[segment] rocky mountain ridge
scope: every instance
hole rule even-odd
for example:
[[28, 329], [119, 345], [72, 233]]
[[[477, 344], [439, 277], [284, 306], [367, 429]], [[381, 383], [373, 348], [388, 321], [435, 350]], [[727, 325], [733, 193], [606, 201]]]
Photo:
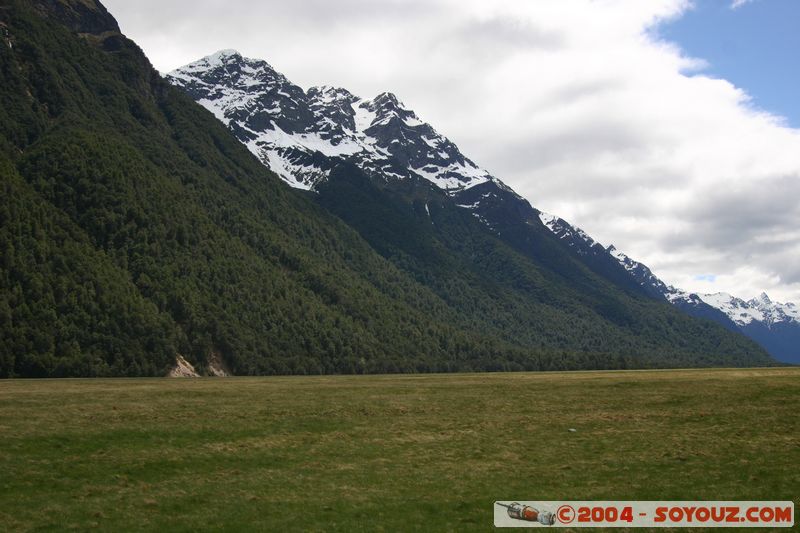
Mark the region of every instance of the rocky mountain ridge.
[[800, 307], [793, 303], [773, 302], [765, 292], [747, 301], [724, 292], [704, 294], [691, 292], [669, 285], [656, 276], [649, 267], [618, 250], [612, 245], [605, 248], [582, 230], [557, 217], [542, 213], [541, 217], [544, 224], [580, 256], [586, 258], [589, 253], [600, 255], [606, 254], [613, 257], [651, 297], [663, 299], [690, 315], [715, 321], [733, 331], [740, 331], [763, 346], [780, 361], [791, 363], [800, 363]]
[[234, 50], [223, 50], [169, 73], [166, 78], [215, 114], [262, 161], [293, 187], [312, 190], [329, 175], [337, 157], [355, 164], [370, 175], [382, 179], [423, 178], [448, 191], [458, 191], [495, 178], [462, 155], [456, 146], [422, 121], [392, 93], [384, 92], [370, 100], [357, 97], [345, 89], [325, 86], [304, 90], [273, 69], [266, 61], [246, 58]]

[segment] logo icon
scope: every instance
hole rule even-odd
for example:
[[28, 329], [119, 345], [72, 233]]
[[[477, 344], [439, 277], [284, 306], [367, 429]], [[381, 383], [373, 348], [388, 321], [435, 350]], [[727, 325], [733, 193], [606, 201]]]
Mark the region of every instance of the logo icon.
[[556, 516], [551, 512], [540, 510], [531, 506], [523, 505], [517, 502], [507, 504], [496, 501], [496, 505], [506, 508], [509, 517], [513, 519], [529, 522], [538, 522], [539, 524], [551, 526], [555, 523]]

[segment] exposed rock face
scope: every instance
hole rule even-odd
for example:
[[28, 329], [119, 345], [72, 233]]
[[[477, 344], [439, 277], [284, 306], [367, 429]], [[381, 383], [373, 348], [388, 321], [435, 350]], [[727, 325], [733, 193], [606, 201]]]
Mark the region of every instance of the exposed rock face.
[[209, 356], [208, 361], [207, 372], [209, 376], [218, 377], [227, 377], [232, 375], [232, 374], [219, 352], [213, 351]]
[[[219, 352], [213, 350], [209, 355], [207, 364], [204, 375], [212, 377], [230, 377], [232, 373]], [[191, 378], [202, 377], [196, 368], [181, 355], [177, 355], [175, 365], [166, 376], [168, 377]]]
[[182, 355], [176, 355], [176, 364], [167, 375], [167, 377], [178, 378], [194, 378], [199, 376], [192, 364], [187, 361]]

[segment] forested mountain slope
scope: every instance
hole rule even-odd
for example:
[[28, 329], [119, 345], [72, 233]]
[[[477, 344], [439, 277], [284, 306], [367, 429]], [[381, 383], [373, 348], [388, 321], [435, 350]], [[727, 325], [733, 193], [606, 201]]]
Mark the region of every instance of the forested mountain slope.
[[491, 325], [495, 336], [541, 350], [556, 346], [570, 352], [567, 365], [623, 364], [631, 355], [637, 364], [698, 364], [740, 342], [706, 323], [695, 322], [652, 300], [613, 258], [588, 266], [545, 227], [530, 204], [461, 153], [457, 146], [420, 118], [391, 93], [383, 93], [372, 99], [362, 99], [343, 88], [313, 87], [306, 92], [262, 60], [246, 58], [234, 50], [223, 50], [173, 71], [166, 78], [216, 115], [267, 166], [274, 169], [294, 188], [314, 191], [317, 201], [357, 230], [377, 251], [456, 308], [470, 313], [474, 322]]
[[[0, 376], [162, 375], [180, 354], [201, 369], [215, 352], [238, 374], [427, 371], [572, 368], [635, 365], [767, 364], [767, 355], [747, 340], [648, 304], [633, 302], [607, 288], [587, 302], [561, 282], [484, 232], [458, 254], [443, 236], [396, 234], [392, 240], [365, 238], [312, 199], [290, 188], [268, 170], [211, 114], [160, 78], [136, 45], [120, 34], [115, 20], [94, 0], [0, 0], [0, 167], [3, 191], [0, 208]], [[407, 236], [431, 246], [431, 253], [397, 254]], [[413, 205], [392, 197], [378, 209], [383, 213]], [[422, 225], [404, 215], [398, 218], [398, 230], [417, 231]], [[595, 307], [608, 294], [616, 310], [605, 314]], [[338, 165], [334, 170], [353, 180], [361, 179], [354, 169]], [[637, 317], [632, 325], [617, 317]]]

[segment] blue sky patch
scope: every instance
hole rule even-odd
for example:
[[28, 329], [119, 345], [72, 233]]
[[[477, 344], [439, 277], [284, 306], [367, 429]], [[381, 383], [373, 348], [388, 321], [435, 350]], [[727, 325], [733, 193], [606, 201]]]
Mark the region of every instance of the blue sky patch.
[[800, 35], [800, 0], [751, 0], [734, 9], [732, 0], [696, 0], [694, 8], [678, 19], [660, 27], [657, 33], [661, 38], [677, 43], [690, 56], [706, 60], [710, 64], [703, 74], [726, 79], [750, 94], [756, 107], [786, 118], [790, 126], [800, 129]]

